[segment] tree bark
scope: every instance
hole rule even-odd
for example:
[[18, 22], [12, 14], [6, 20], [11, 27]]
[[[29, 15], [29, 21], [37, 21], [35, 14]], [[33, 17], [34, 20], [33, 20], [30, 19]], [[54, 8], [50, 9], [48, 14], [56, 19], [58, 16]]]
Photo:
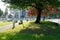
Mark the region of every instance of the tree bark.
[[37, 16], [35, 23], [40, 23], [41, 13], [42, 9], [43, 11], [43, 5], [39, 2], [37, 2], [33, 5], [31, 6], [34, 7], [38, 10], [36, 11], [38, 11]]
[[35, 23], [40, 23], [41, 17], [41, 12], [43, 9], [43, 5], [39, 2], [40, 3], [36, 3], [36, 9], [38, 10], [37, 17]]
[[37, 17], [35, 23], [40, 23], [41, 17], [41, 13], [42, 9], [40, 9], [39, 11], [38, 9]]

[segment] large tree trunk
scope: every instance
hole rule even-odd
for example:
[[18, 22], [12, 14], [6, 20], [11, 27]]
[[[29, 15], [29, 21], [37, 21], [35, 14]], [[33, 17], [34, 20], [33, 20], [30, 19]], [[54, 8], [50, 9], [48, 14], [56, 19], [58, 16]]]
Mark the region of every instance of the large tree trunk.
[[40, 23], [41, 13], [42, 9], [43, 11], [43, 5], [39, 2], [34, 3], [36, 4], [33, 3], [32, 7], [34, 7], [38, 10], [37, 17], [35, 23]]
[[35, 23], [40, 23], [41, 15], [41, 13], [42, 9], [40, 9], [39, 11], [38, 9], [37, 17]]
[[40, 23], [41, 16], [41, 12], [43, 9], [43, 5], [39, 2], [37, 3], [36, 4], [36, 9], [38, 10], [37, 17], [35, 23]]

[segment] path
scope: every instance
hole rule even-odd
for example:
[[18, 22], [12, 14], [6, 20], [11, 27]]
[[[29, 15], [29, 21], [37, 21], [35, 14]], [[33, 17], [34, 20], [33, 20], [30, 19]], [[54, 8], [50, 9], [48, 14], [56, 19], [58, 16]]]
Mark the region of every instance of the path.
[[55, 22], [56, 23], [60, 24], [60, 19], [47, 19], [47, 21]]
[[[13, 24], [9, 24], [11, 25], [7, 25], [0, 27], [0, 31], [2, 31], [6, 29], [14, 27], [13, 26]], [[15, 23], [16, 26], [18, 23]]]

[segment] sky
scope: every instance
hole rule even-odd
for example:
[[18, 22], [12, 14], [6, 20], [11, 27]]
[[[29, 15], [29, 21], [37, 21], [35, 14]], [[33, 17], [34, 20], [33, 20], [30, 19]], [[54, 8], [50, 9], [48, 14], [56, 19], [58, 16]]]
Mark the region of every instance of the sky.
[[0, 0], [0, 8], [4, 13], [5, 11], [6, 6], [5, 3]]
[[[0, 0], [0, 8], [5, 14], [6, 6], [8, 6], [10, 5], [3, 2]], [[9, 8], [8, 9], [8, 13], [10, 13]]]
[[1, 2], [1, 0], [0, 1], [0, 9], [3, 10], [4, 13], [5, 9], [6, 6], [4, 4], [6, 3]]

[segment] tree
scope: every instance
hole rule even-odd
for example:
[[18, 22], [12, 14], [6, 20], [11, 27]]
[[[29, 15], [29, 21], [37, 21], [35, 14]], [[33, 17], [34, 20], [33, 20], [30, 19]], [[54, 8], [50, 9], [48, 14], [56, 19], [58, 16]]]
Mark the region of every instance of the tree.
[[5, 13], [4, 13], [6, 17], [5, 18], [6, 21], [8, 17], [8, 11], [7, 6], [5, 9]]
[[27, 10], [27, 15], [30, 16], [37, 16], [37, 9], [33, 7], [28, 7]]
[[3, 12], [0, 8], [0, 18], [1, 16], [3, 13]]
[[46, 17], [53, 13], [53, 14], [57, 14], [57, 13], [59, 10], [58, 9], [53, 7], [50, 5], [48, 5], [47, 9], [49, 10], [43, 9], [45, 10], [42, 10], [41, 16], [43, 16], [43, 20], [45, 20], [45, 16]]
[[13, 8], [14, 6], [18, 8], [23, 8], [23, 9], [27, 7], [27, 6], [31, 6], [36, 8], [38, 10], [37, 17], [35, 23], [40, 23], [41, 13], [42, 10], [45, 9], [47, 10], [47, 6], [50, 5], [54, 7], [56, 7], [60, 6], [59, 3], [60, 5], [60, 1], [58, 0], [3, 0], [3, 2], [5, 2], [10, 3]]
[[[57, 14], [58, 11], [59, 10], [55, 8], [50, 5], [48, 5], [47, 9], [49, 10], [44, 9], [42, 10], [41, 15], [43, 19], [44, 21], [46, 17], [53, 13], [53, 14]], [[33, 7], [29, 6], [27, 9], [27, 15], [31, 17], [32, 16], [37, 16], [37, 9]]]

